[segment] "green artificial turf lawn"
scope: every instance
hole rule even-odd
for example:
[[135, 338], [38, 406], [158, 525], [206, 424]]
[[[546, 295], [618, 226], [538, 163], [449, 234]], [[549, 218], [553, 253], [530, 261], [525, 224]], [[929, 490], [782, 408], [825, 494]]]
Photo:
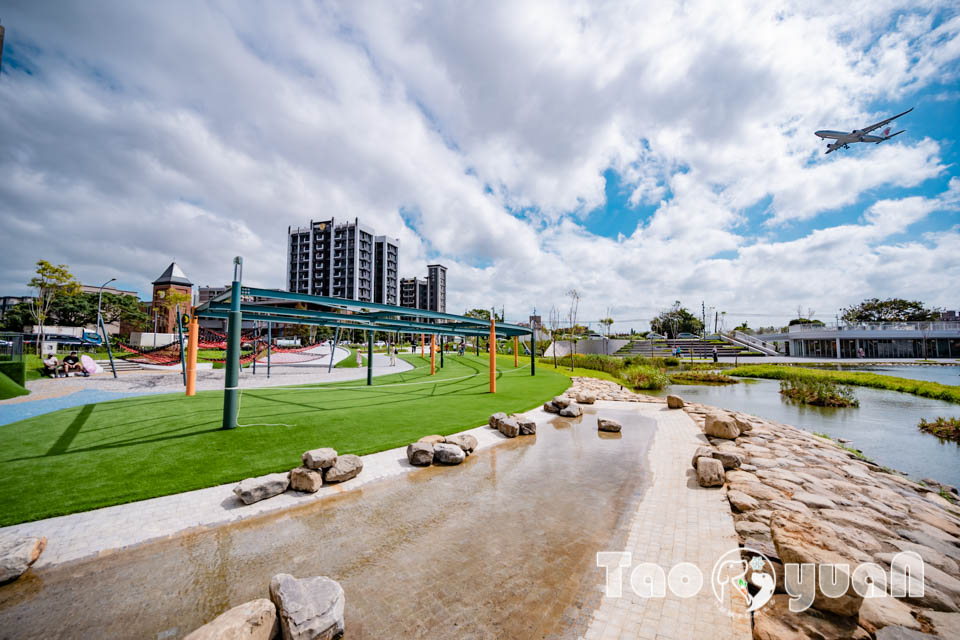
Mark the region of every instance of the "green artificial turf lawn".
[[334, 366], [336, 368], [357, 368], [356, 357], [356, 348], [341, 346], [349, 351], [349, 355], [345, 358], [337, 362]]
[[412, 371], [375, 378], [371, 388], [363, 380], [311, 387], [276, 387], [243, 391], [238, 423], [244, 425], [284, 423], [291, 426], [249, 426], [221, 431], [223, 391], [200, 392], [191, 399], [179, 393], [138, 397], [66, 409], [0, 427], [0, 526], [213, 486], [299, 466], [302, 451], [330, 446], [342, 453], [366, 454], [406, 444], [430, 433], [445, 435], [485, 423], [491, 413], [527, 411], [569, 387], [569, 379], [538, 366], [536, 376], [529, 376], [529, 360], [513, 370], [513, 357], [500, 358], [496, 395], [488, 393], [487, 356], [447, 357], [434, 378], [429, 377], [429, 360], [411, 353], [401, 357], [417, 367]]
[[0, 400], [3, 400], [29, 394], [28, 390], [18, 384], [4, 373], [0, 372]]

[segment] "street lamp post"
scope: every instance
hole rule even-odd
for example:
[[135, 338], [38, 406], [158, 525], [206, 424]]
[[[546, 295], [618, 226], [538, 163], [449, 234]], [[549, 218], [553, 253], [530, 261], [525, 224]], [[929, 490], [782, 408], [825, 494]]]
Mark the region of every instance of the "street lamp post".
[[98, 328], [101, 332], [108, 351], [108, 355], [113, 375], [115, 379], [117, 376], [108, 335], [102, 317], [101, 309], [102, 295], [103, 290], [107, 285], [116, 280], [116, 278], [112, 278], [99, 287], [97, 313], [97, 322]]

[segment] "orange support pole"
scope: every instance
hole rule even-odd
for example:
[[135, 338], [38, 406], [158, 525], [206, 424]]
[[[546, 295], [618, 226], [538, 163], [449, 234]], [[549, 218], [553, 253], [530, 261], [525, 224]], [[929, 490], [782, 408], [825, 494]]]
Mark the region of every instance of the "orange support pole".
[[188, 326], [188, 344], [186, 368], [187, 379], [186, 382], [186, 396], [195, 396], [197, 356], [198, 354], [198, 319], [191, 312], [191, 319]]
[[489, 347], [489, 389], [490, 393], [496, 393], [496, 344], [495, 321], [491, 314], [490, 326]]
[[514, 354], [515, 368], [519, 367], [518, 341], [518, 338], [516, 335], [514, 338]]
[[435, 336], [431, 335], [430, 345], [431, 357], [430, 359], [431, 375], [435, 375], [436, 369], [436, 363]]
[[424, 334], [421, 333], [420, 339], [421, 345], [421, 358], [425, 357], [425, 343]]

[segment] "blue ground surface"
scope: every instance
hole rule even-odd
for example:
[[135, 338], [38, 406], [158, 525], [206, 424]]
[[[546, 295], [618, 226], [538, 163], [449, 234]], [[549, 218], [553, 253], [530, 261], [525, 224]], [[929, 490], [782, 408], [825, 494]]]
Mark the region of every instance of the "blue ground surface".
[[81, 390], [65, 396], [32, 401], [25, 401], [9, 404], [0, 404], [0, 426], [5, 425], [28, 418], [62, 409], [123, 398], [151, 394], [142, 392], [112, 392], [97, 390]]

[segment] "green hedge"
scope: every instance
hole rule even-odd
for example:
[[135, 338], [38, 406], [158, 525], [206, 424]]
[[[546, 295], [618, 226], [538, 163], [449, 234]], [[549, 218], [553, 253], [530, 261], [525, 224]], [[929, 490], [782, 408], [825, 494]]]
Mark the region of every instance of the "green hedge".
[[0, 372], [0, 401], [19, 396], [27, 395], [30, 392], [23, 387], [23, 386], [16, 383], [6, 375]]
[[22, 387], [25, 386], [26, 374], [26, 360], [22, 360], [18, 362], [0, 362], [0, 372], [17, 384]]

